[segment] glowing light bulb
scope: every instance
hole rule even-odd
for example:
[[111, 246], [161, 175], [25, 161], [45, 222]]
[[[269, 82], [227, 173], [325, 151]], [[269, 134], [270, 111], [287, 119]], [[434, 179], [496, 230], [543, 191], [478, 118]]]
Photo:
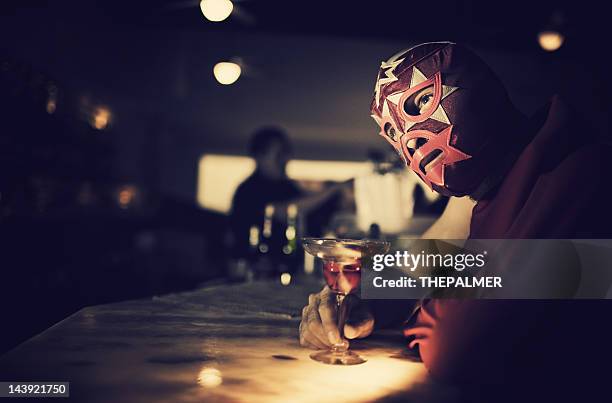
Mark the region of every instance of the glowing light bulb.
[[224, 20], [229, 17], [233, 10], [233, 5], [232, 1], [228, 0], [202, 0], [200, 3], [200, 7], [202, 12], [206, 19], [213, 22], [219, 22]]
[[122, 209], [127, 209], [133, 201], [136, 195], [136, 187], [128, 185], [121, 188], [119, 192], [117, 197], [119, 205]]
[[543, 31], [538, 34], [538, 41], [541, 48], [547, 51], [552, 52], [557, 50], [563, 45], [564, 41], [564, 36], [560, 32], [554, 31]]
[[48, 114], [52, 114], [56, 111], [57, 105], [57, 99], [58, 89], [54, 84], [50, 83], [47, 86], [48, 95], [46, 107], [46, 110]]
[[241, 74], [241, 68], [238, 64], [231, 62], [220, 62], [215, 65], [213, 69], [213, 73], [216, 79], [219, 83], [224, 85], [228, 85], [232, 84], [237, 81]]
[[99, 107], [94, 110], [92, 118], [91, 123], [94, 128], [98, 130], [102, 130], [106, 128], [110, 122], [111, 118], [111, 111], [104, 107]]
[[47, 102], [46, 106], [46, 110], [48, 114], [53, 114], [56, 110], [57, 107], [56, 100], [52, 98], [50, 98]]

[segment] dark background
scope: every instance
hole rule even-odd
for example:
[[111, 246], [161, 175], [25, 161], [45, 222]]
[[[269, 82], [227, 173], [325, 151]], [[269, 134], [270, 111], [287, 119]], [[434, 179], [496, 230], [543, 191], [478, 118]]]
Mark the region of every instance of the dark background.
[[[584, 115], [591, 126], [576, 135], [576, 142], [591, 135], [607, 135], [609, 129], [610, 95], [608, 14], [598, 2], [448, 1], [235, 1], [235, 12], [223, 23], [211, 23], [203, 18], [197, 1], [167, 0], [93, 1], [3, 1], [0, 5], [0, 288], [3, 336], [0, 351], [6, 350], [85, 305], [138, 297], [194, 287], [203, 281], [223, 278], [226, 252], [223, 247], [224, 216], [198, 208], [195, 202], [198, 159], [205, 153], [244, 154], [249, 135], [256, 127], [272, 123], [286, 128], [294, 143], [295, 157], [306, 159], [364, 160], [370, 147], [385, 149], [367, 112], [379, 63], [397, 51], [423, 41], [450, 40], [469, 44], [491, 64], [507, 85], [514, 101], [526, 114], [532, 113], [554, 93], [560, 93]], [[239, 57], [245, 65], [242, 77], [232, 86], [221, 86], [212, 78], [212, 67], [216, 62]], [[553, 28], [565, 34], [565, 43], [557, 52], [544, 52], [537, 43], [537, 32]], [[94, 130], [87, 121], [92, 106], [106, 105], [114, 117], [106, 131]], [[139, 190], [128, 209], [117, 206], [116, 196], [127, 184]], [[57, 91], [57, 109], [52, 115], [45, 111], [50, 87]]]

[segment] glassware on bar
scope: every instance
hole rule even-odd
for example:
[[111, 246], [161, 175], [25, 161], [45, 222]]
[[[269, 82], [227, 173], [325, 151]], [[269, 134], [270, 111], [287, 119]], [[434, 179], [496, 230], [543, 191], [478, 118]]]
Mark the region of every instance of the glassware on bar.
[[343, 333], [347, 315], [347, 308], [346, 297], [350, 294], [357, 293], [360, 283], [362, 265], [364, 258], [378, 254], [386, 253], [390, 246], [389, 242], [374, 240], [363, 240], [320, 238], [303, 238], [303, 246], [306, 252], [323, 260], [324, 267], [323, 272], [326, 281], [331, 290], [335, 294], [337, 314], [337, 324], [340, 335], [340, 342], [334, 345], [328, 350], [314, 353], [310, 356], [313, 360], [332, 365], [354, 365], [364, 363], [364, 359], [354, 352], [349, 350], [349, 342], [345, 338]]

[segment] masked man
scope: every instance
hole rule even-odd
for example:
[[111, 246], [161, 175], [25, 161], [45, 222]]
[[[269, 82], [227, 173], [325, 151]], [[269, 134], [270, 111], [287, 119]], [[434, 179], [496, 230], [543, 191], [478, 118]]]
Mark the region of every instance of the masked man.
[[[444, 213], [425, 234], [423, 238], [454, 239], [606, 238], [611, 231], [612, 221], [606, 191], [611, 172], [608, 156], [611, 149], [599, 143], [586, 124], [556, 96], [530, 119], [514, 108], [501, 81], [479, 57], [464, 47], [448, 42], [424, 43], [399, 53], [381, 64], [371, 105], [371, 115], [379, 127], [379, 134], [400, 154], [407, 166], [415, 172], [429, 188], [451, 198]], [[404, 333], [409, 339], [409, 347], [418, 353], [434, 377], [476, 387], [508, 385], [511, 378], [517, 385], [547, 384], [543, 379], [555, 379], [559, 368], [575, 365], [584, 372], [609, 344], [603, 331], [601, 317], [612, 312], [609, 301], [489, 301], [429, 300], [419, 305], [405, 327]], [[312, 297], [303, 312], [300, 334], [302, 345], [316, 347], [329, 345], [337, 337], [326, 289]], [[355, 316], [344, 329], [348, 338], [365, 337], [395, 314], [410, 313], [398, 303], [394, 309], [386, 305], [384, 310], [360, 302], [354, 310]], [[571, 383], [558, 382], [557, 391], [562, 395]]]

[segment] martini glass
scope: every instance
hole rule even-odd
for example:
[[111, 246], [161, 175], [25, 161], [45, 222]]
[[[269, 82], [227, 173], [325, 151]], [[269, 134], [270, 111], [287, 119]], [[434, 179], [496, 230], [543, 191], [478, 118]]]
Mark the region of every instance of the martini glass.
[[324, 276], [328, 286], [335, 295], [337, 314], [337, 324], [340, 335], [340, 342], [331, 346], [330, 350], [317, 352], [310, 355], [313, 360], [332, 365], [354, 365], [364, 363], [364, 359], [354, 352], [349, 350], [349, 343], [344, 336], [344, 327], [347, 316], [347, 310], [346, 297], [358, 291], [360, 283], [362, 263], [364, 258], [378, 254], [386, 253], [391, 245], [386, 241], [321, 238], [303, 238], [303, 246], [306, 252], [323, 260], [324, 265], [323, 270]]

